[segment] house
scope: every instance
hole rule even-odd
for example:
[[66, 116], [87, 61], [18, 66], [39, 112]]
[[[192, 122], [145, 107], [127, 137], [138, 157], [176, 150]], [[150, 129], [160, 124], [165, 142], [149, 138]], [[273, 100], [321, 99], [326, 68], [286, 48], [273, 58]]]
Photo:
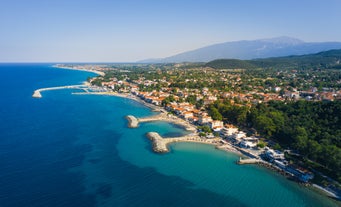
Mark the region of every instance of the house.
[[222, 128], [222, 131], [221, 129], [220, 133], [222, 137], [226, 138], [230, 136], [235, 133], [237, 133], [238, 130], [239, 129], [232, 126], [230, 128], [229, 126], [227, 127]]
[[269, 162], [273, 162], [275, 160], [285, 160], [284, 153], [281, 152], [277, 150], [269, 149], [269, 148], [264, 152], [263, 156], [265, 159], [271, 161]]
[[305, 169], [294, 165], [288, 165], [286, 168], [287, 171], [291, 173], [297, 178], [298, 178], [298, 180], [303, 182], [307, 182], [312, 179], [313, 179], [314, 175], [312, 173]]
[[237, 132], [231, 135], [230, 137], [233, 141], [238, 142], [240, 142], [242, 138], [245, 138], [246, 137], [246, 133], [242, 131], [238, 131], [240, 132]]
[[178, 115], [183, 114], [181, 113], [185, 112], [185, 109], [177, 107], [178, 108], [174, 108], [174, 112]]
[[189, 111], [185, 111], [187, 112], [183, 112], [182, 115], [184, 119], [192, 119], [194, 117], [193, 112]]
[[257, 143], [256, 142], [246, 141], [244, 140], [240, 142], [239, 145], [240, 147], [245, 148], [252, 148], [257, 146]]
[[209, 116], [203, 115], [199, 117], [199, 123], [200, 125], [209, 124], [207, 123], [212, 122], [212, 118]]
[[220, 131], [223, 127], [223, 122], [218, 120], [214, 120], [210, 122], [209, 121], [210, 128], [214, 130], [215, 131]]

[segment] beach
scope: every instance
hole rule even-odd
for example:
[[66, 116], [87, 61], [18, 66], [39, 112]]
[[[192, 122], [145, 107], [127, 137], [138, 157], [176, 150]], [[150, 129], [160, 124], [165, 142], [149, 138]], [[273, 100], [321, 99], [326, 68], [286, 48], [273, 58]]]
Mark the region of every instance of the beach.
[[77, 68], [69, 67], [54, 65], [51, 67], [62, 69], [72, 70], [83, 71], [94, 73], [101, 76], [104, 76], [105, 74], [104, 72], [95, 70], [85, 69]]

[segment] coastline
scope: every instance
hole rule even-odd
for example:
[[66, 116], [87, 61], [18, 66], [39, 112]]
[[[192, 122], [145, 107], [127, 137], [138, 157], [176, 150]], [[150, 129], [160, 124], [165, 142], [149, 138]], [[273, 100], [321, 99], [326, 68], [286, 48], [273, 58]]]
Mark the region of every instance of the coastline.
[[[73, 93], [73, 94], [96, 95], [103, 95], [114, 96], [123, 98], [127, 98], [138, 102], [151, 109], [155, 111], [164, 112], [166, 111], [162, 108], [148, 103], [131, 94], [126, 93], [104, 92], [80, 92], [78, 93]], [[234, 146], [230, 145], [228, 146], [230, 147], [223, 147], [226, 145], [219, 145], [216, 143], [210, 143], [205, 141], [193, 140], [181, 140], [177, 141], [173, 141], [165, 144], [168, 150], [169, 145], [178, 142], [189, 142], [203, 144], [207, 144], [216, 146], [216, 149], [222, 150], [231, 153], [236, 153], [240, 155], [245, 155], [239, 150]], [[314, 184], [310, 187], [317, 190], [322, 194], [339, 200], [341, 198], [324, 188], [315, 184]], [[104, 74], [103, 72], [91, 70], [69, 68], [67, 67], [59, 67], [53, 66], [53, 67], [61, 69], [75, 70], [95, 73], [99, 75]], [[176, 124], [182, 126], [186, 126], [181, 122], [186, 122], [178, 117], [175, 118], [179, 120], [175, 120], [170, 119], [166, 120], [163, 121], [165, 121]], [[277, 171], [270, 166], [272, 166], [271, 164], [263, 165], [259, 164], [259, 165], [272, 170]], [[89, 85], [88, 81], [87, 83], [86, 81], [87, 85]], [[168, 139], [168, 138], [162, 138], [164, 139]], [[64, 86], [62, 87], [66, 87], [68, 86]], [[187, 124], [191, 124], [187, 122]], [[173, 139], [174, 138], [170, 138], [169, 139]], [[41, 97], [36, 97], [39, 98]]]
[[[145, 119], [149, 119], [150, 117], [147, 117], [137, 118], [131, 115], [127, 115], [125, 118], [127, 119], [129, 128], [134, 128], [138, 127], [140, 122], [164, 121], [170, 123], [183, 127], [184, 129], [193, 133], [197, 129], [195, 126], [176, 116], [165, 116], [166, 112], [163, 108], [148, 103], [131, 94], [112, 92], [81, 92], [73, 94], [82, 95], [103, 95], [112, 96], [130, 99], [135, 101], [149, 108], [154, 111], [161, 112], [160, 114], [151, 117], [155, 117], [160, 116], [158, 115], [164, 114], [163, 119], [158, 121], [156, 117], [155, 120], [143, 120]], [[169, 152], [169, 145], [178, 142], [185, 142], [214, 145], [217, 150], [220, 150], [233, 153], [242, 156], [246, 156], [237, 149], [231, 145], [227, 144], [219, 144], [218, 141], [216, 143], [212, 143], [212, 139], [201, 138], [196, 134], [194, 139], [182, 139], [187, 135], [178, 137], [166, 137], [164, 138], [159, 135], [163, 139], [174, 139], [172, 140], [168, 140], [166, 144], [167, 148], [164, 152]], [[221, 138], [218, 139], [221, 140]]]
[[84, 69], [80, 69], [69, 67], [64, 67], [56, 65], [52, 65], [51, 67], [61, 69], [73, 70], [82, 71], [94, 73], [101, 76], [104, 76], [105, 74], [104, 72], [95, 70]]

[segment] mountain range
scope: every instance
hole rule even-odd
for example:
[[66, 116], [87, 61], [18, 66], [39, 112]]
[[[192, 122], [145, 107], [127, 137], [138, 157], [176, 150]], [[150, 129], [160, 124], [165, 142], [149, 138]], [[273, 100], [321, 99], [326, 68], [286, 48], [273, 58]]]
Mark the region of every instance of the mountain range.
[[167, 63], [184, 62], [208, 62], [217, 59], [236, 59], [247, 60], [260, 58], [277, 57], [293, 55], [299, 55], [310, 54], [335, 49], [341, 49], [341, 42], [305, 42], [295, 38], [287, 37], [279, 37], [267, 39], [251, 40], [235, 41], [216, 44], [185, 52], [169, 57], [158, 59], [151, 59], [140, 61], [141, 62]]

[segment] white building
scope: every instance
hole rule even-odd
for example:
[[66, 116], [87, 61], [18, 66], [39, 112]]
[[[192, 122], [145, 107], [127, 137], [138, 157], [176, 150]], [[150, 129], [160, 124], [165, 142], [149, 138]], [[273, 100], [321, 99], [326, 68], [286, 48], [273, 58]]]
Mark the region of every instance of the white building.
[[240, 147], [245, 148], [252, 148], [258, 145], [257, 144], [256, 142], [246, 141], [244, 140], [240, 142], [239, 145]]
[[220, 132], [222, 136], [227, 138], [228, 137], [232, 135], [233, 134], [238, 132], [238, 128], [231, 127], [227, 128], [224, 127], [221, 131], [222, 132]]
[[211, 129], [213, 129], [215, 131], [220, 131], [223, 127], [223, 122], [218, 120], [214, 120], [209, 123]]

